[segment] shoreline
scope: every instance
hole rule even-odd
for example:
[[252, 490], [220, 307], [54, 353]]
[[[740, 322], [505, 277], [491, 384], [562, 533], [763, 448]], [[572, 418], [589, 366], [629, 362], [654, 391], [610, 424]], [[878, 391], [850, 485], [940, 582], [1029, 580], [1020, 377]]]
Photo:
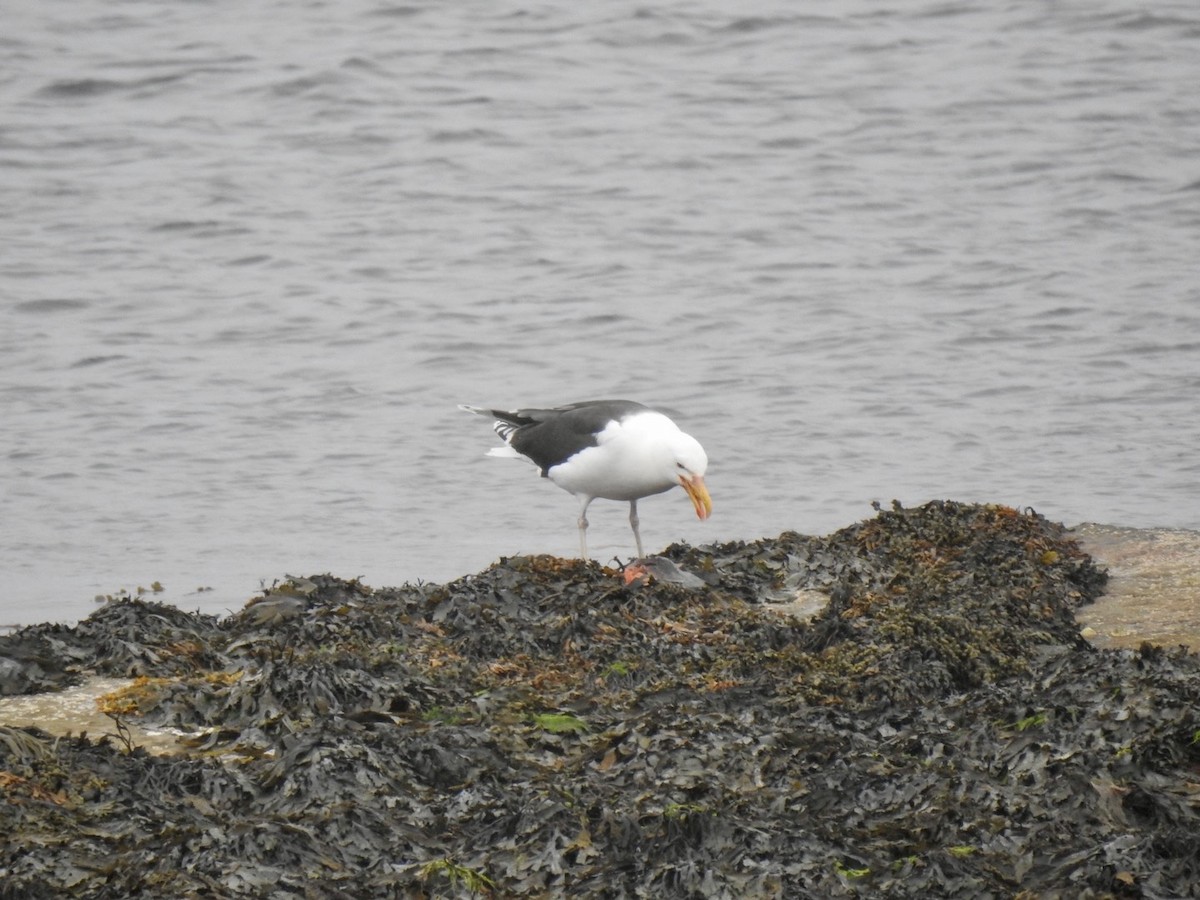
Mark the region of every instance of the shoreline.
[[[1138, 528], [1087, 522], [1065, 528], [1110, 576], [1105, 591], [1095, 602], [1079, 610], [1076, 616], [1085, 637], [1100, 647], [1138, 647], [1144, 640], [1167, 648], [1182, 644], [1200, 652], [1200, 531], [1174, 527]], [[134, 597], [149, 601], [161, 600], [180, 610], [197, 611], [196, 592], [177, 598], [145, 589], [111, 595], [116, 600]], [[0, 624], [0, 638], [26, 628], [55, 622], [72, 628], [106, 604], [94, 602], [92, 610], [76, 619]], [[208, 613], [224, 618], [237, 614], [237, 609], [254, 599], [253, 593], [237, 603], [221, 602], [221, 613]], [[477, 573], [463, 573], [462, 578]]]
[[[1193, 785], [1200, 762], [1200, 655], [1158, 648], [1102, 649], [1083, 639], [1075, 614], [1100, 596], [1108, 579], [1067, 529], [1026, 510], [940, 501], [909, 509], [895, 507], [823, 539], [788, 533], [771, 540], [667, 548], [659, 582], [554, 557], [514, 557], [449, 584], [378, 589], [326, 575], [290, 579], [224, 620], [134, 600], [107, 605], [77, 627], [35, 626], [0, 639], [5, 684], [53, 685], [100, 677], [65, 697], [94, 706], [113, 724], [100, 740], [0, 724], [0, 829], [9, 835], [0, 866], [10, 889], [33, 894], [256, 897], [280, 890], [357, 898], [469, 891], [486, 897], [627, 896], [921, 897], [1039, 893], [1105, 896], [1139, 885], [1154, 896], [1195, 881], [1200, 807]], [[828, 597], [797, 616], [780, 605]], [[169, 747], [142, 745], [154, 731]]]
[[[1171, 528], [1139, 529], [1085, 522], [1066, 530], [1109, 576], [1102, 595], [1074, 612], [1082, 637], [1100, 649], [1136, 649], [1146, 642], [1165, 648], [1186, 647], [1191, 654], [1200, 651], [1200, 532]], [[59, 736], [80, 732], [114, 736], [113, 721], [96, 707], [101, 697], [131, 686], [134, 680], [96, 676], [67, 689], [19, 695], [0, 694], [0, 725], [25, 727], [35, 725]], [[829, 600], [822, 591], [804, 590], [789, 602], [769, 602], [763, 607], [805, 622], [821, 610]], [[153, 752], [173, 752], [180, 733], [157, 728], [142, 728], [136, 720], [130, 723], [138, 743]], [[31, 626], [22, 625], [0, 630], [0, 637]], [[154, 600], [150, 594], [137, 599]]]

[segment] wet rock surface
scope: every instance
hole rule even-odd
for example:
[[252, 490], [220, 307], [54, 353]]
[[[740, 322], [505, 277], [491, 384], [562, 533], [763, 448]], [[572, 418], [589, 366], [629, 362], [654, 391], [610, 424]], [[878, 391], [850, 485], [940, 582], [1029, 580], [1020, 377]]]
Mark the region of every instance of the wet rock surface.
[[[667, 550], [674, 567], [699, 579], [668, 583], [550, 557], [513, 558], [451, 584], [376, 590], [327, 575], [289, 580], [223, 621], [135, 600], [110, 605], [76, 627], [34, 626], [0, 638], [0, 691], [14, 693], [62, 688], [92, 673], [138, 679], [102, 702], [117, 720], [135, 718], [187, 732], [185, 753], [159, 757], [115, 739], [54, 738], [36, 729], [0, 727], [0, 897], [797, 897], [1182, 897], [1200, 893], [1200, 663], [1181, 649], [1097, 650], [1081, 638], [1072, 612], [1101, 593], [1106, 577], [1060, 527], [1029, 511], [943, 502], [889, 511], [825, 538], [800, 536]], [[829, 593], [829, 603], [805, 621], [779, 610], [814, 589]]]
[[1200, 647], [1200, 532], [1177, 529], [1134, 529], [1085, 522], [1071, 530], [1086, 552], [1103, 562], [1110, 576], [1104, 595], [1095, 603], [1081, 609], [1078, 618], [1089, 641], [1101, 647], [1138, 647], [1144, 641], [1170, 646], [1185, 644], [1194, 650]]

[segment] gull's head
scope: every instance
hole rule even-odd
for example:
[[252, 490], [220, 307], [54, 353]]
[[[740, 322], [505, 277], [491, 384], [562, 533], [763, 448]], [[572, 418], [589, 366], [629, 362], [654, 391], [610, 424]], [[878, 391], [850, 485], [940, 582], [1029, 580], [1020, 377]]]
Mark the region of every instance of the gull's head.
[[692, 502], [699, 519], [704, 520], [711, 514], [712, 502], [704, 482], [704, 476], [708, 463], [707, 456], [699, 442], [685, 433], [679, 432], [671, 437], [669, 444], [671, 463], [670, 479], [680, 485], [688, 495]]

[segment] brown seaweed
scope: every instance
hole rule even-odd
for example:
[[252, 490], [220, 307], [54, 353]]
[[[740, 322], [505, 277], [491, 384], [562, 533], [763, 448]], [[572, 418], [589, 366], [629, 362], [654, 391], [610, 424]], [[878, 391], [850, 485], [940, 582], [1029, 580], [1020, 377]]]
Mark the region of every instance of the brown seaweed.
[[[596, 564], [542, 557], [511, 558], [450, 584], [378, 589], [326, 575], [289, 580], [221, 622], [138, 600], [122, 600], [73, 628], [40, 625], [0, 638], [0, 688], [9, 692], [53, 689], [92, 672], [145, 677], [112, 708], [190, 732], [187, 752], [159, 757], [109, 741], [0, 727], [0, 897], [795, 897], [1179, 897], [1200, 895], [1200, 664], [1184, 650], [1100, 651], [1081, 639], [1072, 612], [1101, 593], [1105, 578], [1064, 529], [1029, 510], [940, 502], [913, 509], [894, 508], [823, 539], [788, 533], [770, 540], [668, 548], [666, 558], [704, 584], [643, 576], [630, 582]], [[807, 622], [778, 612], [774, 603], [813, 588], [829, 593], [830, 603]]]

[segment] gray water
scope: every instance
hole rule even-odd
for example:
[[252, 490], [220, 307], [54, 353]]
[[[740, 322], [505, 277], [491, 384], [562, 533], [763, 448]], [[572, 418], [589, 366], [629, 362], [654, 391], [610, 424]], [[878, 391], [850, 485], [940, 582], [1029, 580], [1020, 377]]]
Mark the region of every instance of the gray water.
[[[949, 497], [1030, 506], [1057, 520], [1200, 529], [1200, 10], [1193, 2], [767, 3], [556, 4], [320, 2], [243, 4], [81, 0], [68, 4], [6, 3], [0, 55], [0, 623], [74, 619], [94, 609], [93, 596], [161, 581], [167, 601], [215, 612], [238, 608], [264, 581], [327, 570], [377, 585], [455, 578], [515, 552], [575, 553], [575, 501], [519, 462], [483, 458], [494, 436], [456, 403], [511, 406], [622, 396], [668, 406], [709, 451], [714, 517], [700, 523], [678, 490], [640, 504], [646, 546], [833, 530], [871, 515], [870, 503]], [[593, 504], [589, 540], [598, 559], [633, 553], [622, 504]]]

